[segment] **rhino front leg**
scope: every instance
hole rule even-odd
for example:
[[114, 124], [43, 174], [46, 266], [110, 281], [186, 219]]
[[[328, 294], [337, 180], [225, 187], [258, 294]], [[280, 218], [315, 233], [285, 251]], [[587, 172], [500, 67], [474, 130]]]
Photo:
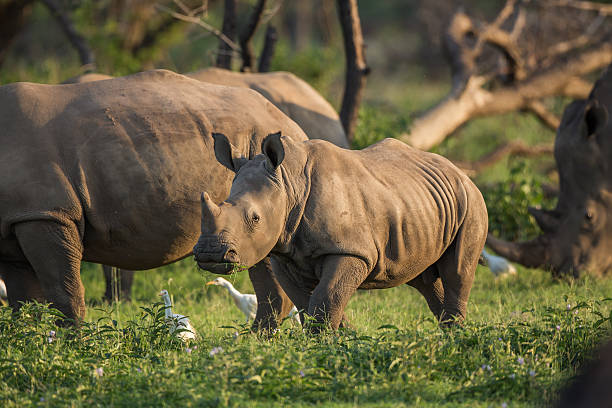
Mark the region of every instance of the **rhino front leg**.
[[338, 329], [344, 315], [344, 310], [350, 298], [368, 275], [367, 265], [360, 259], [351, 256], [332, 255], [325, 257], [322, 265], [320, 281], [315, 288], [310, 299], [308, 310], [308, 314], [314, 317], [318, 323], [327, 325], [334, 330]]
[[269, 257], [268, 257], [249, 269], [249, 276], [254, 288], [258, 303], [257, 313], [252, 328], [255, 331], [272, 331], [276, 329], [279, 321], [286, 316], [292, 308], [293, 304], [281, 286], [272, 270]]
[[75, 225], [68, 226], [51, 221], [31, 221], [15, 224], [15, 233], [25, 256], [32, 267], [41, 286], [46, 299], [56, 308], [77, 324], [85, 315], [84, 290], [80, 277], [80, 264], [82, 256], [82, 243]]

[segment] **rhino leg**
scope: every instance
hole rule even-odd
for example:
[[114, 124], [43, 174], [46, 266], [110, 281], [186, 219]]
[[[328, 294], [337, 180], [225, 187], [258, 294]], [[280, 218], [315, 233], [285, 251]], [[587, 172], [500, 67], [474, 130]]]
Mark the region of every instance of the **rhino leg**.
[[[131, 301], [131, 290], [133, 282], [134, 275], [134, 271], [123, 269], [118, 269], [117, 273], [119, 278], [119, 299], [126, 301]], [[104, 297], [103, 299], [109, 303], [113, 301], [113, 296], [112, 267], [107, 265], [102, 265], [106, 286]]]
[[249, 269], [249, 276], [254, 288], [258, 303], [257, 313], [253, 324], [252, 329], [256, 331], [272, 331], [276, 329], [280, 320], [287, 316], [293, 306], [291, 301], [282, 288], [272, 270], [269, 257], [268, 257]]
[[474, 215], [468, 212], [453, 242], [441, 257], [435, 264], [437, 268], [442, 282], [444, 295], [443, 304], [443, 309], [440, 319], [442, 325], [447, 326], [462, 322], [466, 316], [468, 300], [480, 256], [486, 237], [487, 224], [485, 218], [484, 222], [480, 219], [474, 219]]
[[25, 256], [33, 268], [43, 290], [45, 297], [52, 305], [78, 324], [85, 314], [84, 289], [80, 277], [80, 264], [82, 256], [82, 244], [76, 225], [69, 226], [51, 221], [29, 221], [15, 224], [15, 233]]
[[300, 316], [303, 325], [305, 321], [303, 313], [308, 311], [310, 296], [317, 283], [316, 281], [306, 281], [300, 273], [288, 264], [279, 262], [276, 258], [272, 258], [272, 266], [279, 283], [298, 310], [300, 310]]
[[322, 265], [320, 281], [315, 288], [309, 301], [308, 314], [312, 316], [321, 324], [327, 324], [331, 328], [335, 330], [339, 327], [344, 315], [344, 310], [350, 298], [367, 277], [368, 271], [366, 264], [360, 259], [350, 256], [331, 255], [325, 258]]
[[418, 290], [425, 298], [430, 309], [437, 319], [440, 320], [443, 308], [444, 296], [444, 289], [440, 278], [439, 278], [436, 266], [432, 265], [425, 271], [423, 273], [407, 283], [409, 285]]
[[30, 265], [24, 259], [24, 262], [0, 262], [0, 274], [6, 285], [9, 304], [16, 312], [21, 306], [21, 302], [35, 300], [41, 302], [46, 300], [39, 281]]

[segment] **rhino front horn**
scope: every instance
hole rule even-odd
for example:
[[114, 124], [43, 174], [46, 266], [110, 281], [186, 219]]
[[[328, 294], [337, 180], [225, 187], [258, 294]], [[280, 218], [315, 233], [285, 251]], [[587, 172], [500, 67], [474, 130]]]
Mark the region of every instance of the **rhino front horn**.
[[221, 210], [211, 199], [207, 192], [201, 193], [201, 197], [202, 217], [204, 218], [215, 217], [219, 215]]

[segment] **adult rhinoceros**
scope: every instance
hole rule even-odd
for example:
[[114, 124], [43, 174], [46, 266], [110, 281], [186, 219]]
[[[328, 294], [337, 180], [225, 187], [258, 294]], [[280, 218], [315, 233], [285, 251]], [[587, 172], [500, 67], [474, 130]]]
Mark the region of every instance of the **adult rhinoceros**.
[[[255, 157], [266, 134], [281, 129], [297, 141], [307, 138], [298, 126], [264, 98], [251, 90], [207, 84], [161, 69], [110, 80], [69, 85], [11, 84], [0, 87], [0, 174], [0, 277], [6, 282], [10, 305], [19, 308], [19, 302], [33, 299], [49, 301], [69, 318], [80, 320], [85, 313], [84, 292], [79, 273], [81, 260], [115, 265], [126, 269], [147, 269], [157, 267], [190, 255], [200, 231], [200, 191], [209, 190], [218, 202], [227, 196], [234, 175], [214, 160], [212, 132], [223, 132], [232, 135], [231, 143], [245, 159]], [[273, 319], [262, 321], [271, 315], [270, 306], [282, 315], [291, 305], [264, 263], [260, 264], [249, 272], [261, 304], [255, 324], [274, 324]]]
[[[254, 90], [261, 94], [300, 126], [310, 139], [319, 139], [326, 140], [346, 149], [349, 145], [338, 114], [328, 101], [306, 82], [290, 72], [240, 73], [218, 68], [207, 68], [184, 75], [201, 81], [221, 85], [249, 88]], [[66, 80], [65, 84], [89, 82], [113, 78], [107, 74], [89, 73]]]
[[519, 243], [509, 243], [491, 236], [486, 241], [495, 251], [511, 260], [529, 267], [549, 267], [554, 274], [579, 276], [583, 271], [596, 275], [609, 275], [612, 271], [612, 123], [610, 116], [612, 108], [612, 64], [594, 86], [588, 98], [571, 103], [565, 110], [556, 136], [554, 154], [559, 172], [560, 186], [559, 199], [554, 210], [529, 209], [544, 233], [531, 241]]
[[[240, 73], [218, 68], [208, 68], [185, 75], [192, 78], [209, 83], [253, 89], [262, 95], [298, 124], [310, 139], [320, 139], [329, 141], [338, 146], [347, 148], [349, 145], [338, 115], [330, 103], [306, 82], [293, 74], [286, 72], [254, 73]], [[121, 270], [119, 274], [120, 280], [119, 288], [122, 299], [129, 299], [133, 280], [133, 272], [126, 270]], [[80, 83], [96, 81], [113, 78], [110, 76], [97, 73], [89, 73], [66, 80], [64, 83]], [[111, 267], [104, 265], [104, 271], [106, 283], [105, 299], [112, 300], [112, 276]]]

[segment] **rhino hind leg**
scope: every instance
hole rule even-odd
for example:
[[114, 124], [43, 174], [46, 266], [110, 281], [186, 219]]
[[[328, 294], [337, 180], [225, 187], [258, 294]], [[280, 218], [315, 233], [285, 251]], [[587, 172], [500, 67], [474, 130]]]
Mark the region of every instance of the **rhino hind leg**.
[[25, 256], [32, 267], [41, 286], [46, 300], [77, 324], [85, 315], [84, 290], [80, 277], [80, 264], [82, 256], [82, 245], [78, 231], [75, 225], [69, 226], [51, 221], [29, 221], [15, 224], [15, 233]]
[[428, 304], [429, 308], [437, 319], [440, 320], [442, 314], [444, 301], [444, 289], [435, 265], [432, 265], [425, 271], [423, 273], [407, 283], [409, 285], [418, 290], [423, 296]]
[[[125, 301], [131, 301], [131, 292], [134, 276], [134, 270], [118, 269], [119, 287], [119, 299]], [[102, 267], [105, 279], [105, 285], [106, 287], [104, 297], [103, 299], [109, 303], [113, 301], [112, 267], [107, 265], [102, 265]]]
[[460, 323], [465, 319], [467, 311], [467, 305], [480, 255], [486, 239], [487, 222], [485, 213], [484, 223], [480, 218], [474, 219], [475, 214], [468, 212], [454, 240], [441, 257], [435, 264], [440, 276], [443, 288], [444, 297], [443, 302], [443, 309], [439, 320], [442, 326], [448, 326]]
[[21, 306], [22, 302], [35, 300], [39, 302], [45, 302], [45, 297], [39, 281], [34, 272], [33, 268], [25, 260], [21, 262], [0, 262], [0, 275], [4, 281], [6, 286], [9, 305], [17, 312]]

